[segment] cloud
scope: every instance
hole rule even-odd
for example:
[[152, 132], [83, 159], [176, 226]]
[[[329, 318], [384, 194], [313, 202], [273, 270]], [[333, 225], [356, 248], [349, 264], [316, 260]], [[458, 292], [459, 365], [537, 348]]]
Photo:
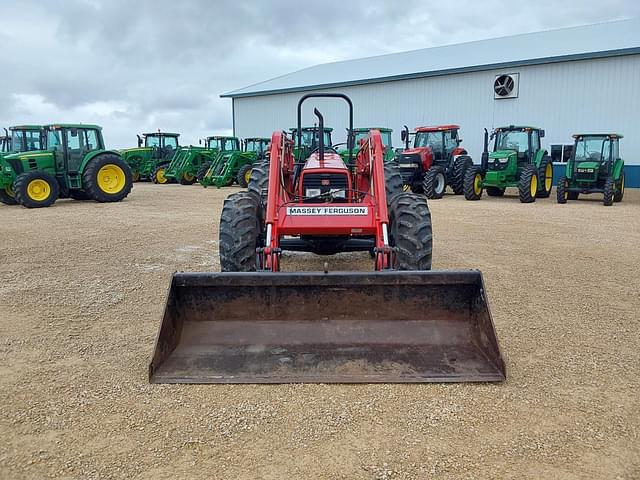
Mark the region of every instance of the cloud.
[[170, 0], [71, 0], [52, 2], [45, 0], [0, 1], [3, 20], [0, 24], [0, 39], [4, 55], [1, 74], [0, 107], [5, 125], [24, 123], [77, 122], [102, 124], [110, 147], [134, 145], [136, 132], [159, 129], [181, 131], [184, 143], [193, 143], [206, 135], [230, 133], [232, 126], [230, 99], [220, 99], [217, 95], [315, 64], [433, 46], [640, 15], [640, 7], [633, 0], [618, 0], [587, 8], [577, 0], [561, 3], [544, 0], [512, 8], [500, 1], [431, 3], [414, 0], [403, 2], [339, 1], [335, 0], [294, 2], [279, 0], [267, 2], [193, 0], [181, 2]]

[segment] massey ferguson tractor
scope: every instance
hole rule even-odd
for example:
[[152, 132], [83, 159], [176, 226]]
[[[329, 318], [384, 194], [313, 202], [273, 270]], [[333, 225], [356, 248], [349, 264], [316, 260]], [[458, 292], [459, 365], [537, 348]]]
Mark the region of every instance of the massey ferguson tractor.
[[[371, 130], [355, 156], [349, 154], [346, 161], [320, 135], [316, 146], [294, 153], [304, 142], [279, 131], [272, 134], [269, 168], [265, 175], [252, 174], [249, 190], [231, 194], [225, 199], [219, 226], [220, 273], [174, 273], [149, 372], [151, 383], [259, 383], [332, 382], [337, 383], [503, 381], [505, 372], [479, 271], [430, 271], [432, 260], [432, 226], [426, 197], [403, 192], [400, 175], [383, 161], [384, 147], [379, 130]], [[282, 272], [287, 269], [287, 250], [327, 255], [345, 252], [374, 252], [371, 272], [330, 272], [328, 256], [322, 272]], [[348, 137], [353, 138], [353, 106], [347, 95], [333, 94], [305, 94], [298, 103], [298, 136], [302, 135], [302, 106], [306, 100], [322, 97], [343, 99], [349, 106]], [[319, 131], [324, 131], [324, 117], [315, 109]], [[299, 261], [309, 254], [298, 254]]]
[[[416, 193], [423, 193], [430, 199], [438, 199], [443, 197], [448, 184], [456, 195], [462, 194], [464, 177], [467, 169], [473, 165], [473, 161], [464, 148], [460, 146], [462, 140], [458, 137], [459, 125], [442, 125], [429, 127], [418, 127], [412, 134], [406, 125], [400, 135], [405, 143], [405, 148], [398, 156], [398, 163], [405, 187]], [[414, 136], [413, 147], [409, 146], [411, 136]]]

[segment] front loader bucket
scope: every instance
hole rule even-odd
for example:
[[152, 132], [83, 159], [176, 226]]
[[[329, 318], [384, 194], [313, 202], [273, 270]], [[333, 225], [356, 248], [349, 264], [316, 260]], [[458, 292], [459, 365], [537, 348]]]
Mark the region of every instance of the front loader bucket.
[[176, 273], [173, 277], [149, 372], [150, 383], [395, 383], [493, 381], [505, 381], [505, 367], [498, 344], [480, 271], [353, 272], [315, 273]]

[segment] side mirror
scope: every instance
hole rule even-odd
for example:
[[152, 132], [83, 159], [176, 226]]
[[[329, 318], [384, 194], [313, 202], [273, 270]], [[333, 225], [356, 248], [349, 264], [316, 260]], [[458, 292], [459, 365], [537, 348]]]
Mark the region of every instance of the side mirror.
[[402, 130], [401, 133], [401, 139], [403, 142], [406, 141], [407, 137], [407, 132], [406, 130]]
[[457, 141], [458, 143], [462, 143], [464, 141], [460, 138], [458, 138]]
[[545, 130], [539, 130], [539, 136], [540, 138], [544, 138], [545, 136]]

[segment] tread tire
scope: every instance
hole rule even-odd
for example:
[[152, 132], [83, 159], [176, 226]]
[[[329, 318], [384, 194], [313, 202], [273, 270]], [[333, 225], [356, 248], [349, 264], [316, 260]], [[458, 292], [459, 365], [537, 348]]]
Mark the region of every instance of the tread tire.
[[[31, 171], [20, 174], [16, 178], [13, 185], [16, 201], [21, 205], [27, 208], [41, 208], [50, 206], [58, 199], [60, 191], [59, 185], [55, 177], [47, 172], [41, 171]], [[51, 191], [50, 195], [46, 199], [41, 201], [37, 201], [29, 197], [27, 190], [29, 183], [37, 179], [45, 181], [49, 184]]]
[[239, 168], [236, 178], [236, 181], [240, 187], [245, 188], [249, 187], [248, 186], [248, 182], [245, 181], [245, 176], [246, 172], [252, 170], [253, 166], [252, 164], [246, 164]]
[[433, 238], [431, 218], [427, 200], [424, 196], [408, 193], [401, 193], [394, 198], [389, 210], [389, 244], [397, 250], [394, 259], [394, 268], [401, 270], [430, 270], [432, 263], [432, 250]]
[[466, 172], [469, 168], [473, 167], [473, 162], [470, 156], [460, 156], [454, 160], [452, 168], [452, 174], [449, 183], [455, 195], [459, 195], [464, 194], [464, 179]]
[[477, 175], [482, 175], [480, 167], [473, 166], [468, 168], [465, 175], [464, 184], [464, 195], [466, 200], [472, 200], [470, 201], [480, 200], [482, 193], [482, 188], [479, 194], [475, 192], [475, 179]]
[[[423, 180], [422, 189], [428, 199], [440, 199], [444, 196], [446, 189], [446, 176], [444, 168], [437, 166], [432, 166], [426, 173]], [[442, 187], [441, 191], [436, 190], [440, 184]]]
[[[538, 198], [547, 198], [550, 196], [553, 186], [553, 167], [551, 157], [547, 156], [543, 156], [540, 166], [538, 170], [538, 190], [536, 196]], [[552, 175], [551, 184], [549, 190], [545, 190], [546, 168], [547, 164], [551, 164], [552, 168]]]
[[518, 183], [519, 197], [521, 203], [531, 203], [535, 202], [536, 198], [537, 190], [537, 184], [536, 187], [536, 194], [532, 195], [531, 192], [531, 182], [535, 181], [537, 182], [538, 177], [538, 173], [537, 168], [533, 165], [526, 165], [523, 169]]
[[568, 199], [571, 192], [567, 192], [566, 189], [568, 184], [566, 176], [562, 176], [559, 180], [556, 189], [556, 199], [558, 204], [566, 204]]
[[262, 232], [264, 224], [260, 202], [254, 193], [249, 191], [244, 191], [231, 194], [225, 199], [220, 218], [219, 235], [219, 249], [221, 272], [251, 272], [256, 270], [256, 248], [262, 244]]
[[612, 177], [607, 177], [607, 179], [605, 180], [603, 196], [603, 202], [604, 206], [610, 206], [613, 204], [614, 196], [614, 181]]
[[[83, 189], [91, 198], [100, 203], [115, 202], [121, 201], [128, 196], [132, 188], [132, 176], [130, 167], [117, 155], [109, 153], [104, 153], [92, 159], [85, 168], [82, 177]], [[125, 182], [123, 187], [119, 192], [111, 193], [103, 191], [98, 184], [97, 177], [100, 169], [108, 164], [113, 164], [121, 169], [125, 176]]]

